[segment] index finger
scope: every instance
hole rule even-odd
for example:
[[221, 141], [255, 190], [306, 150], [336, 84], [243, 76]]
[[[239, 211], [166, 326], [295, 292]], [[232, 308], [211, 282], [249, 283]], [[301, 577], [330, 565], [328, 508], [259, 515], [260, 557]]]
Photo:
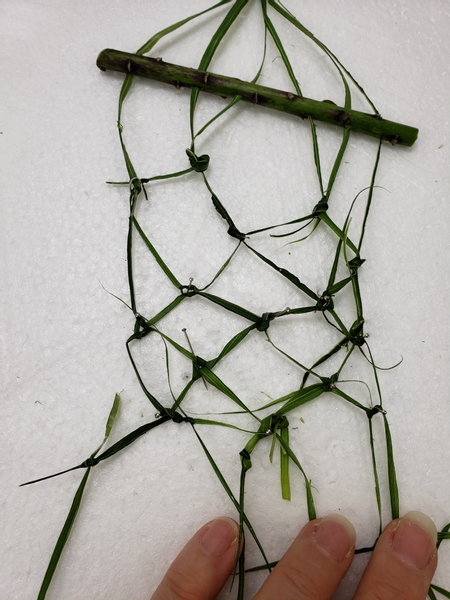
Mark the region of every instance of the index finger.
[[327, 517], [309, 522], [302, 530], [256, 595], [254, 600], [326, 600], [330, 600], [353, 560], [356, 534], [352, 524], [346, 519], [340, 515], [333, 514]]
[[353, 600], [423, 600], [426, 596], [437, 565], [437, 530], [432, 520], [422, 513], [414, 511], [406, 514], [403, 518], [393, 521], [385, 528], [376, 545], [372, 556], [359, 585]]

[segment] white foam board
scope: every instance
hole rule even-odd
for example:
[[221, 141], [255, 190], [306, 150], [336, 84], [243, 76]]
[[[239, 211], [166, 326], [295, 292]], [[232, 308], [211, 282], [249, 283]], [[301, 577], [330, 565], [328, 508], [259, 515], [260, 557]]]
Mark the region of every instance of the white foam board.
[[[81, 470], [22, 489], [22, 482], [79, 464], [99, 445], [115, 392], [122, 392], [122, 408], [110, 443], [153, 418], [155, 412], [137, 383], [123, 343], [133, 330], [134, 315], [104, 289], [128, 301], [126, 251], [128, 188], [104, 183], [127, 180], [116, 129], [117, 101], [123, 75], [99, 72], [94, 62], [100, 50], [109, 47], [135, 52], [152, 34], [211, 3], [199, 0], [189, 6], [180, 0], [76, 2], [5, 0], [0, 5], [1, 133], [1, 385], [2, 389], [1, 468], [2, 545], [0, 597], [19, 600], [36, 597], [50, 556], [82, 475]], [[448, 1], [368, 2], [318, 0], [313, 3], [285, 2], [292, 12], [330, 48], [365, 88], [384, 117], [419, 127], [419, 139], [412, 148], [384, 146], [364, 246], [360, 280], [370, 346], [380, 367], [402, 362], [395, 370], [379, 372], [384, 403], [392, 430], [402, 513], [414, 509], [429, 513], [440, 530], [450, 520], [448, 464], [450, 455], [449, 375], [449, 212], [447, 200], [449, 151]], [[180, 548], [205, 521], [221, 514], [237, 517], [189, 426], [169, 424], [156, 430], [92, 471], [78, 519], [47, 595], [48, 599], [148, 599]], [[239, 105], [198, 141], [197, 150], [212, 156], [208, 177], [221, 199], [244, 229], [294, 218], [319, 196], [307, 123], [255, 107]], [[365, 417], [348, 405], [328, 395], [292, 414], [292, 443], [314, 485], [318, 515], [340, 511], [355, 523], [358, 547], [372, 543], [378, 528]], [[199, 287], [211, 279], [234, 246], [197, 175], [180, 181], [150, 186], [149, 202], [140, 202], [139, 218], [174, 273], [185, 284], [191, 276]], [[185, 148], [189, 146], [189, 92], [137, 80], [124, 108], [125, 139], [140, 178], [186, 168]], [[280, 557], [307, 518], [303, 480], [292, 472], [292, 502], [281, 500], [277, 460], [269, 464], [269, 443], [255, 450], [246, 499], [247, 513], [272, 561]], [[253, 407], [295, 388], [302, 371], [270, 351], [262, 334], [252, 337], [216, 370], [235, 392]], [[247, 252], [242, 251], [211, 290], [258, 313], [290, 305], [296, 292]], [[194, 298], [160, 325], [183, 345], [182, 327], [187, 327], [196, 352], [208, 359], [246, 322]], [[262, 27], [258, 3], [249, 3], [210, 69], [248, 80], [255, 75], [262, 53]], [[277, 21], [306, 96], [343, 103], [342, 85], [323, 52]], [[321, 291], [329, 263], [332, 239], [323, 227], [311, 240], [289, 246], [269, 238], [259, 243]], [[353, 135], [335, 189], [333, 213], [340, 220], [354, 196], [369, 183], [376, 141]], [[224, 8], [157, 46], [152, 54], [188, 66], [197, 66], [206, 43], [224, 14]], [[140, 312], [152, 315], [174, 297], [173, 289], [148, 253], [136, 247], [136, 284]], [[299, 359], [311, 360], [330, 340], [317, 314], [298, 331], [285, 320], [270, 329], [271, 336]], [[248, 440], [248, 433], [204, 427], [199, 430], [235, 493], [238, 489], [239, 452]], [[149, 389], [167, 399], [163, 345], [153, 336], [137, 351]], [[195, 412], [233, 410], [233, 406], [198, 381], [187, 410]], [[276, 48], [269, 42], [262, 84], [291, 89]], [[319, 125], [324, 174], [328, 172], [341, 134]], [[384, 523], [390, 520], [380, 421], [375, 429], [378, 442]], [[349, 598], [367, 559], [359, 557], [335, 598]], [[173, 357], [172, 386], [179, 392], [190, 373], [190, 364]], [[450, 587], [450, 553], [444, 542], [435, 583]], [[200, 124], [224, 104], [221, 99], [201, 97], [197, 119]], [[369, 376], [364, 361], [354, 359], [345, 373], [348, 379]], [[247, 598], [251, 598], [264, 577], [249, 575]], [[249, 565], [262, 562], [249, 542]], [[355, 108], [367, 109], [362, 100], [355, 96]], [[367, 392], [351, 388], [368, 403]]]

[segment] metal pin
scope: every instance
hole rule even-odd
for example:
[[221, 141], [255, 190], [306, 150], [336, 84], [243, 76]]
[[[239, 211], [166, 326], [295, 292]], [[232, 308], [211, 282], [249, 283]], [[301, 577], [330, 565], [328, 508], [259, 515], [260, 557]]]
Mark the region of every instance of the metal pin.
[[289, 92], [287, 95], [289, 100], [293, 100], [294, 98], [294, 94]]
[[207, 84], [209, 75], [208, 73], [205, 73], [203, 79], [204, 83]]
[[[195, 353], [189, 338], [187, 332], [186, 328], [181, 329], [184, 333], [191, 352], [195, 357]], [[208, 389], [206, 381], [201, 373], [200, 373], [202, 380], [207, 391]], [[191, 283], [193, 279], [191, 277], [190, 282]]]
[[131, 60], [128, 60], [127, 64], [127, 68], [128, 72], [131, 72]]

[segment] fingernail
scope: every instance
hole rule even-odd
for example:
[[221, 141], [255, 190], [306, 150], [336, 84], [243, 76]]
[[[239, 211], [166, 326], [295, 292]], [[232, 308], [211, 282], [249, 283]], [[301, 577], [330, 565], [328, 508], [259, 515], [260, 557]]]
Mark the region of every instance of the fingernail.
[[322, 519], [314, 535], [317, 543], [333, 560], [341, 561], [347, 556], [354, 546], [356, 538], [356, 533], [354, 527], [344, 516], [333, 514]]
[[420, 512], [413, 511], [406, 514], [400, 521], [393, 538], [393, 549], [404, 562], [420, 570], [424, 570], [430, 561], [436, 551], [437, 531], [434, 523], [429, 517]]
[[213, 556], [221, 556], [236, 542], [238, 535], [238, 526], [233, 520], [226, 518], [218, 518], [212, 522], [202, 539], [201, 543], [205, 552]]

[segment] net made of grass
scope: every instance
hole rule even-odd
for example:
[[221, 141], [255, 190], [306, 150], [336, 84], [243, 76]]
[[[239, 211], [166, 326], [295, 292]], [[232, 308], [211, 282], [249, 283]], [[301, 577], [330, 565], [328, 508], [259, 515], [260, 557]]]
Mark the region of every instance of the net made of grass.
[[[248, 503], [254, 457], [265, 453], [277, 467], [281, 499], [289, 501], [294, 491], [303, 494], [309, 520], [318, 517], [313, 454], [321, 450], [302, 443], [302, 409], [325, 411], [332, 406], [346, 411], [370, 466], [373, 496], [367, 503], [377, 512], [378, 529], [369, 546], [357, 548], [357, 553], [369, 553], [375, 545], [387, 513], [389, 520], [400, 517], [400, 500], [389, 420], [389, 407], [383, 400], [379, 373], [397, 365], [380, 366], [372, 352], [369, 334], [365, 331], [364, 290], [359, 278], [365, 267], [364, 240], [374, 197], [385, 192], [377, 186], [377, 172], [384, 146], [411, 146], [419, 133], [416, 128], [386, 120], [338, 58], [277, 0], [257, 1], [262, 33], [259, 46], [246, 49], [259, 59], [259, 66], [250, 82], [215, 72], [210, 65], [233, 42], [239, 19], [249, 0], [224, 0], [157, 33], [133, 54], [110, 49], [101, 52], [96, 62], [100, 69], [124, 73], [118, 104], [117, 126], [126, 172], [110, 185], [119, 186], [128, 202], [128, 234], [126, 242], [129, 296], [116, 298], [128, 307], [134, 324], [125, 342], [128, 356], [142, 391], [154, 409], [154, 418], [117, 441], [109, 441], [120, 403], [120, 394], [115, 397], [101, 443], [82, 463], [62, 472], [83, 470], [82, 479], [44, 576], [37, 600], [44, 599], [79, 511], [88, 479], [99, 465], [157, 428], [177, 425], [182, 436], [194, 436], [234, 509], [243, 535], [258, 550], [259, 560], [248, 565], [246, 550], [239, 557], [230, 587], [237, 600], [245, 599], [246, 582], [255, 571], [269, 573], [279, 558], [269, 555], [259, 537]], [[127, 145], [127, 121], [133, 128], [133, 117], [125, 118], [126, 98], [141, 82], [145, 77], [188, 90], [186, 106], [189, 116], [187, 143], [172, 156], [149, 161]], [[255, 186], [251, 197], [241, 195], [239, 177], [225, 183], [220, 174], [234, 159], [234, 172], [247, 179], [245, 153], [258, 153], [261, 140], [252, 139], [251, 127], [242, 128], [240, 141], [227, 137], [227, 126], [245, 103], [245, 117], [267, 120], [267, 126], [286, 130], [286, 152], [299, 153], [298, 171], [289, 173], [283, 165], [283, 153], [266, 148], [260, 155], [273, 171], [272, 188]], [[341, 85], [340, 101], [310, 99], [304, 95], [302, 77], [294, 69], [282, 33], [288, 27], [308, 41], [310, 51], [326, 59], [326, 68]], [[219, 23], [201, 54], [196, 69], [163, 61], [158, 54], [158, 45], [182, 34], [186, 25], [205, 15], [214, 15]], [[216, 461], [212, 432], [240, 431], [246, 438], [242, 447], [230, 448], [231, 459], [240, 463], [239, 481], [229, 481]], [[349, 143], [361, 144], [364, 137], [372, 174], [356, 192], [345, 159]], [[288, 91], [260, 83], [275, 59], [266, 64], [269, 44], [282, 68]], [[177, 209], [177, 197], [188, 189], [193, 196], [189, 213]], [[292, 183], [294, 203], [278, 192], [279, 181]], [[259, 195], [272, 194], [272, 211], [260, 209]], [[450, 597], [449, 592], [432, 584], [428, 597]], [[219, 139], [234, 152], [232, 157], [210, 141]], [[144, 136], [158, 125], [149, 118], [140, 135]], [[438, 544], [449, 537], [450, 523], [439, 532]], [[206, 211], [209, 225], [207, 230], [195, 225]], [[365, 111], [353, 109], [355, 98], [366, 105]], [[174, 171], [164, 168], [164, 159], [171, 164], [180, 164]], [[267, 485], [273, 485], [273, 469], [267, 470]], [[57, 473], [22, 484], [36, 483], [63, 473]], [[158, 302], [153, 300], [152, 289], [158, 289]], [[205, 256], [199, 264], [191, 257]]]

